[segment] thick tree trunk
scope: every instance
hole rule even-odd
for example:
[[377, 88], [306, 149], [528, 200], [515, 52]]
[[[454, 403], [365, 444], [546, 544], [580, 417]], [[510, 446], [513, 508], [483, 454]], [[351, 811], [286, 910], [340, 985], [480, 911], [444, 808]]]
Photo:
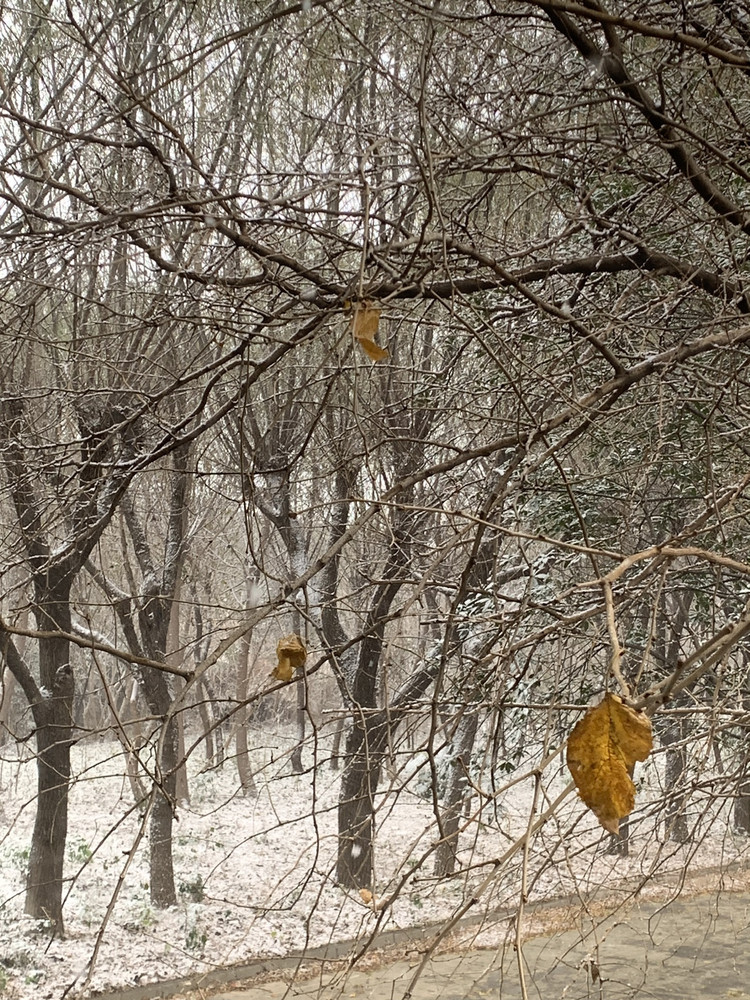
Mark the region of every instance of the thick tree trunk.
[[159, 908], [165, 908], [175, 905], [177, 901], [174, 880], [172, 842], [172, 833], [177, 784], [178, 738], [177, 726], [174, 719], [170, 719], [166, 729], [160, 763], [160, 779], [155, 794], [154, 804], [150, 822], [150, 898], [153, 905]]
[[[73, 718], [74, 678], [69, 662], [69, 643], [63, 638], [39, 639], [41, 700], [32, 707], [36, 728], [38, 792], [36, 817], [31, 841], [25, 912], [34, 918], [48, 920], [57, 935], [63, 935], [62, 897], [64, 856], [67, 835], [69, 786], [71, 770], [70, 755], [73, 742]], [[41, 627], [69, 628], [68, 591], [64, 588], [47, 593], [37, 612], [37, 619]], [[57, 617], [51, 619], [43, 609], [48, 606], [54, 608]]]
[[[176, 905], [177, 900], [174, 879], [172, 853], [172, 829], [177, 787], [176, 767], [178, 759], [178, 733], [176, 720], [172, 717], [167, 725], [159, 758], [157, 762], [155, 796], [149, 827], [150, 849], [150, 898], [153, 905], [160, 908]], [[164, 672], [146, 669], [143, 676], [144, 689], [149, 708], [154, 716], [166, 718], [172, 701], [167, 680]]]
[[[55, 933], [61, 937], [64, 931], [62, 909], [63, 871], [68, 819], [68, 798], [71, 769], [70, 757], [73, 738], [74, 677], [69, 660], [69, 643], [64, 637], [39, 638], [40, 699], [31, 707], [36, 727], [38, 793], [36, 818], [31, 841], [25, 910], [32, 917], [49, 921]], [[44, 573], [35, 580], [35, 615], [39, 629], [70, 631], [70, 580], [63, 575], [54, 578]]]
[[384, 724], [379, 716], [366, 722], [356, 718], [347, 737], [345, 750], [346, 762], [342, 775], [338, 809], [338, 829], [339, 835], [337, 873], [337, 882], [346, 888], [374, 890], [373, 836], [374, 828], [374, 798], [380, 778], [383, 754]]
[[25, 912], [34, 918], [48, 920], [58, 937], [63, 935], [62, 894], [64, 857], [67, 834], [68, 812], [68, 794], [71, 769], [70, 760], [71, 741], [70, 706], [65, 699], [42, 708], [49, 720], [37, 729], [37, 754], [38, 790], [37, 809], [30, 850]]
[[437, 846], [435, 855], [434, 872], [437, 877], [449, 876], [455, 873], [458, 847], [459, 827], [463, 811], [463, 804], [469, 782], [468, 774], [478, 723], [477, 711], [466, 710], [459, 721], [453, 743], [454, 753], [450, 765], [444, 805], [441, 818], [442, 838]]

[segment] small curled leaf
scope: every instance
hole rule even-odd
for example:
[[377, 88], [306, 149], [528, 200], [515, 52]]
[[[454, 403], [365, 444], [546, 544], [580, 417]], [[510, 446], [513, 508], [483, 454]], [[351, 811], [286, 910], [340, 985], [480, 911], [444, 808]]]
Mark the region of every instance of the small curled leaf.
[[287, 683], [291, 681], [295, 670], [304, 666], [307, 654], [305, 645], [302, 639], [296, 634], [291, 634], [280, 639], [277, 645], [277, 664], [271, 673], [271, 677]]

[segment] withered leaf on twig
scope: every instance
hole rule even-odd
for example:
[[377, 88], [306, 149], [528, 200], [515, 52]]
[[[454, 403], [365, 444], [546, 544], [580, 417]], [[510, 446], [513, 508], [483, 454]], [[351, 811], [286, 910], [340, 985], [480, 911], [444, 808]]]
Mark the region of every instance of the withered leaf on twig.
[[388, 350], [382, 347], [374, 340], [378, 330], [381, 311], [380, 307], [366, 301], [355, 303], [351, 327], [354, 338], [372, 361], [377, 362], [383, 360], [389, 356]]
[[635, 763], [645, 761], [652, 748], [652, 733], [650, 720], [643, 714], [625, 705], [619, 697], [608, 693], [600, 704], [587, 712], [574, 728], [568, 740], [567, 753], [567, 764], [580, 795], [586, 805], [592, 810], [603, 827], [614, 834], [619, 834], [619, 821], [633, 810], [635, 802], [635, 788], [631, 776]]
[[290, 634], [280, 639], [277, 645], [277, 654], [278, 662], [271, 674], [272, 678], [286, 682], [291, 682], [295, 670], [304, 666], [306, 659], [306, 648], [302, 639], [297, 634]]

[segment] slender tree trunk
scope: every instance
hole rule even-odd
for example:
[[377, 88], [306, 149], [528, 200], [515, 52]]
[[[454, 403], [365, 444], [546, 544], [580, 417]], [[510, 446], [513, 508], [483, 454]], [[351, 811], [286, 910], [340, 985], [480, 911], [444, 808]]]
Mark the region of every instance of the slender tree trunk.
[[296, 703], [296, 720], [297, 738], [298, 742], [293, 751], [291, 757], [291, 762], [292, 772], [296, 774], [301, 774], [305, 771], [302, 759], [303, 746], [306, 734], [306, 718], [307, 714], [306, 699], [306, 687], [304, 678], [298, 678], [296, 685], [297, 690]]
[[[628, 857], [630, 844], [630, 814], [622, 819], [619, 824], [619, 833], [616, 835], [612, 834], [608, 839], [606, 843], [605, 852], [612, 856]], [[632, 766], [627, 770], [632, 781], [634, 773], [634, 766]]]
[[15, 689], [16, 681], [14, 676], [9, 669], [1, 667], [2, 672], [0, 675], [0, 684], [2, 685], [0, 691], [0, 746], [4, 745], [8, 738], [11, 707], [13, 695]]
[[[180, 618], [181, 576], [177, 574], [175, 589], [170, 611], [165, 662], [175, 667], [182, 667], [184, 659], [184, 651], [181, 645], [180, 636]], [[176, 777], [176, 802], [189, 803], [190, 799], [187, 765], [185, 754], [185, 738], [184, 729], [185, 713], [181, 711], [176, 718], [177, 738], [177, 748], [176, 763], [178, 763]], [[178, 685], [178, 694], [185, 684], [184, 680], [174, 677], [172, 682]]]
[[[665, 718], [661, 738], [662, 744], [666, 751], [664, 780], [667, 794], [664, 817], [665, 837], [680, 843], [688, 843], [691, 838], [685, 810], [689, 795], [687, 787], [688, 757], [686, 742], [689, 732], [689, 723], [683, 715], [672, 715]], [[693, 596], [692, 592], [671, 595], [673, 607], [669, 609], [666, 593], [662, 592], [658, 611], [656, 636], [653, 645], [653, 652], [656, 662], [668, 673], [677, 665], [680, 650], [682, 633], [686, 625]], [[674, 707], [685, 707], [687, 702], [684, 696], [678, 696], [673, 703]]]
[[[302, 774], [304, 770], [302, 756], [306, 732], [307, 710], [307, 691], [304, 677], [298, 677], [296, 681], [296, 701], [295, 718], [297, 737], [297, 743], [291, 755], [291, 769], [294, 774]], [[302, 572], [305, 563], [303, 543], [299, 537], [300, 532], [293, 532], [292, 537], [295, 544], [291, 546], [291, 555], [293, 571]], [[301, 617], [299, 612], [296, 608], [292, 617], [294, 634], [301, 634]]]
[[[748, 728], [743, 726], [738, 729], [743, 748], [741, 753], [736, 796], [733, 808], [733, 824], [736, 830], [744, 834], [750, 834], [750, 752], [748, 748]], [[746, 711], [750, 706], [750, 693], [743, 692], [742, 699], [742, 706]], [[743, 666], [746, 672], [748, 666], [747, 657], [743, 656]]]
[[209, 715], [212, 723], [211, 735], [215, 746], [214, 759], [214, 767], [222, 768], [226, 758], [224, 735], [224, 723], [220, 706], [213, 689], [209, 682], [204, 678], [202, 686], [205, 691], [208, 702]]
[[740, 777], [737, 788], [737, 795], [734, 802], [733, 811], [733, 824], [736, 830], [746, 835], [750, 835], [750, 756], [747, 752], [743, 754], [741, 764]]
[[332, 746], [330, 763], [332, 770], [338, 770], [340, 763], [340, 754], [341, 742], [344, 729], [345, 720], [342, 714], [336, 721]]
[[478, 713], [467, 708], [459, 722], [453, 743], [454, 752], [450, 765], [444, 805], [441, 818], [443, 837], [436, 847], [434, 870], [436, 876], [441, 877], [454, 874], [456, 866], [460, 822], [463, 811], [463, 804], [468, 784], [468, 773], [478, 725]]
[[244, 796], [257, 796], [257, 791], [250, 761], [247, 734], [249, 722], [249, 714], [247, 709], [244, 705], [248, 695], [252, 631], [248, 631], [242, 638], [239, 645], [240, 647], [237, 680], [237, 701], [242, 706], [238, 712], [238, 716], [236, 736], [236, 759], [241, 788]]
[[213, 721], [209, 709], [208, 696], [202, 683], [198, 684], [198, 710], [203, 732], [207, 765], [214, 768], [216, 761], [213, 734]]
[[691, 839], [685, 810], [689, 795], [685, 788], [688, 769], [688, 754], [685, 742], [689, 734], [687, 722], [683, 716], [669, 718], [662, 734], [662, 744], [666, 749], [665, 776], [665, 786], [667, 793], [667, 799], [665, 811], [665, 836], [679, 843], [688, 843]]

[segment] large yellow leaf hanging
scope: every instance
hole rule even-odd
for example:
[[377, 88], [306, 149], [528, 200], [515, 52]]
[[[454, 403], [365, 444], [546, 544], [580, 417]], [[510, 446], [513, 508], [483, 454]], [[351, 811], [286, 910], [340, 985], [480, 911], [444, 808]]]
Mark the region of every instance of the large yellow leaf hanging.
[[635, 788], [631, 776], [635, 763], [645, 761], [652, 748], [652, 733], [650, 720], [643, 714], [625, 705], [619, 697], [608, 693], [600, 704], [589, 710], [574, 728], [568, 740], [567, 753], [567, 764], [580, 795], [586, 805], [592, 810], [603, 827], [614, 834], [619, 833], [619, 821], [633, 810], [635, 802]]

